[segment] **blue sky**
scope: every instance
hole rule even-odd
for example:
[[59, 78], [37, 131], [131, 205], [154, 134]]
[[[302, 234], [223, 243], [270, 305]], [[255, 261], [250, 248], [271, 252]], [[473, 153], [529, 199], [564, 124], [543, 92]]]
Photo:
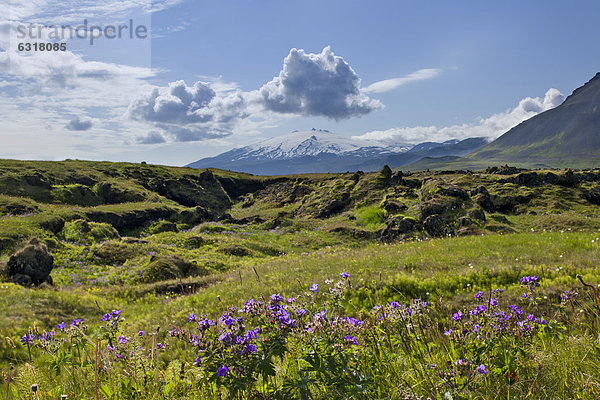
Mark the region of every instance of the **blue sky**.
[[[600, 71], [600, 43], [597, 39], [600, 4], [596, 1], [507, 1], [503, 2], [449, 1], [220, 1], [164, 0], [145, 3], [137, 0], [79, 1], [33, 0], [27, 3], [13, 1], [6, 5], [10, 11], [0, 26], [0, 158], [59, 159], [70, 158], [135, 161], [181, 165], [240, 146], [293, 131], [319, 128], [384, 145], [477, 136], [496, 137], [523, 120], [558, 105], [565, 97]], [[128, 21], [148, 27], [152, 34], [147, 39], [97, 39], [94, 45], [83, 39], [66, 39], [67, 52], [22, 52], [15, 47], [20, 41], [33, 43], [41, 40], [15, 37], [18, 25], [44, 24], [47, 28], [61, 24], [80, 25], [85, 20], [102, 28]]]

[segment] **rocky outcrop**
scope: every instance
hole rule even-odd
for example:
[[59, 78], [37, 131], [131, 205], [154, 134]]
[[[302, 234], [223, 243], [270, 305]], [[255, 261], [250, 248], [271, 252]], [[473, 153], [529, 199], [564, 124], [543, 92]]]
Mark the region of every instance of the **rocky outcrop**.
[[383, 240], [395, 240], [418, 230], [422, 229], [422, 226], [419, 221], [413, 218], [409, 217], [404, 217], [400, 216], [398, 217], [390, 218], [386, 223], [385, 227], [382, 228], [377, 231], [377, 237]]
[[406, 210], [407, 206], [403, 203], [397, 200], [391, 199], [386, 198], [382, 203], [382, 208], [389, 213], [394, 214], [394, 213], [398, 213]]
[[205, 275], [207, 272], [205, 268], [197, 265], [175, 255], [170, 255], [166, 256], [152, 256], [148, 265], [142, 268], [140, 272], [140, 281], [147, 283], [161, 281], [165, 280], [183, 278], [191, 276]]
[[38, 285], [44, 282], [53, 283], [50, 274], [53, 268], [54, 258], [49, 254], [47, 246], [36, 238], [32, 238], [21, 246], [10, 258], [6, 267], [6, 271], [9, 279], [14, 282], [23, 286]]
[[471, 191], [471, 195], [475, 197], [474, 198], [475, 203], [482, 207], [483, 210], [490, 212], [494, 212], [494, 205], [492, 201], [489, 193], [485, 186], [478, 186], [475, 190]]
[[599, 205], [600, 205], [600, 186], [596, 186], [588, 190], [583, 190], [582, 197], [586, 200], [592, 204]]
[[432, 215], [427, 217], [423, 223], [424, 228], [428, 234], [435, 237], [439, 237], [446, 236], [453, 233], [452, 228], [448, 225], [447, 225], [442, 217], [438, 215]]
[[346, 192], [342, 192], [335, 195], [335, 197], [331, 198], [324, 199], [323, 203], [315, 212], [314, 216], [317, 218], [327, 218], [344, 210], [346, 206], [350, 203], [350, 194]]

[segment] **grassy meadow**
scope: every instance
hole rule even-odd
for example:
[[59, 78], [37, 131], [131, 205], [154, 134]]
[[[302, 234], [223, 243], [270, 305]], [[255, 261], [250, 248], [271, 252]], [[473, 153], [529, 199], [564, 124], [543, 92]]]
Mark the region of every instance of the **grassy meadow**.
[[[600, 324], [594, 295], [600, 281], [600, 215], [597, 171], [542, 171], [506, 170], [405, 173], [384, 170], [374, 173], [320, 174], [283, 177], [258, 177], [218, 170], [206, 171], [137, 164], [93, 163], [73, 160], [59, 163], [0, 161], [0, 398], [79, 399], [324, 399], [496, 399], [529, 398], [594, 399], [600, 397]], [[11, 282], [5, 265], [23, 241], [34, 236], [45, 243], [54, 259], [52, 282], [27, 288]]]

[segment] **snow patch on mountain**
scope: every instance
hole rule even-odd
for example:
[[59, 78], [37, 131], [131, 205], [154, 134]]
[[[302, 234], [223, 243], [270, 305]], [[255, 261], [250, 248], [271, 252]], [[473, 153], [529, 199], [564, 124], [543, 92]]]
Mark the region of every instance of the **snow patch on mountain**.
[[392, 147], [382, 147], [375, 142], [353, 139], [336, 134], [323, 130], [318, 130], [314, 130], [301, 132], [294, 132], [284, 135], [268, 139], [255, 144], [236, 149], [232, 160], [255, 159], [262, 160], [285, 159], [326, 154], [343, 155], [347, 153], [358, 153], [362, 151], [383, 153], [400, 152], [409, 150], [412, 146], [405, 146], [401, 145]]

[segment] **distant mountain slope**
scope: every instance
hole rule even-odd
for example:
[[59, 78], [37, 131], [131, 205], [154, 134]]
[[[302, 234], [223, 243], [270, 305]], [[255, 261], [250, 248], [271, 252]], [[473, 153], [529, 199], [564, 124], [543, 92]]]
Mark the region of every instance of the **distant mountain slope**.
[[375, 146], [371, 143], [352, 139], [323, 130], [314, 130], [305, 132], [295, 132], [229, 151], [216, 156], [199, 160], [188, 165], [193, 168], [206, 168], [211, 167], [232, 170], [260, 175], [274, 175], [323, 172], [340, 172], [361, 170], [366, 171], [380, 170], [386, 164], [392, 167], [398, 167], [417, 160], [425, 156], [464, 155], [477, 149], [488, 143], [484, 139], [476, 138], [461, 141], [453, 140], [442, 143], [428, 142], [414, 146], [408, 145], [399, 145], [387, 147]]
[[590, 160], [597, 160], [600, 155], [600, 72], [583, 86], [575, 90], [560, 106], [537, 115], [523, 122], [510, 130], [489, 145], [472, 154], [470, 158], [481, 160], [496, 160], [504, 162], [532, 162], [549, 165], [559, 162]]

